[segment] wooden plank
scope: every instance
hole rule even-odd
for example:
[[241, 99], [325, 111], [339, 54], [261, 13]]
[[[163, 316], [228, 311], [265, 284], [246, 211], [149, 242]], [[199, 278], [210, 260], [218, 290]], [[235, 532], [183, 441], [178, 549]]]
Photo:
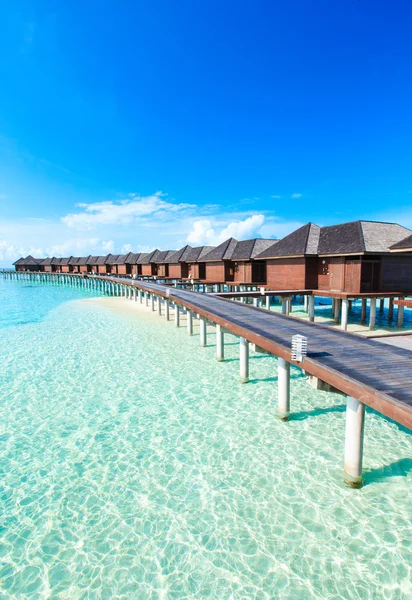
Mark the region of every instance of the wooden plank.
[[[127, 282], [118, 278], [108, 278], [112, 281], [140, 288], [164, 297], [168, 297], [179, 304], [222, 326], [228, 331], [245, 338], [273, 354], [289, 361], [309, 373], [407, 427], [412, 429], [412, 351], [397, 348], [322, 325], [301, 320], [233, 301], [210, 294], [201, 294], [157, 284], [139, 281]], [[294, 363], [290, 359], [291, 337], [298, 333], [308, 337], [308, 355], [303, 364]]]

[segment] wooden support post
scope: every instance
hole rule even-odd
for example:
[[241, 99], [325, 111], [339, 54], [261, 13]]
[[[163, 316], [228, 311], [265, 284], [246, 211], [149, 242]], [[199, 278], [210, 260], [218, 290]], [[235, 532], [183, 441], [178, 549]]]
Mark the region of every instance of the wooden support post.
[[309, 320], [312, 322], [316, 321], [315, 320], [315, 298], [313, 294], [309, 296], [309, 304], [308, 308]]
[[205, 347], [207, 344], [207, 322], [205, 318], [204, 317], [200, 317], [200, 346]]
[[362, 301], [361, 312], [361, 324], [362, 324], [366, 322], [366, 316], [367, 300], [366, 298], [362, 298], [361, 303]]
[[[398, 305], [398, 316], [397, 325], [400, 329], [401, 328], [403, 327], [404, 317], [404, 306], [402, 305]], [[401, 300], [400, 298], [399, 300]]]
[[282, 420], [288, 420], [290, 413], [290, 363], [284, 359], [279, 357], [278, 360], [278, 417]]
[[308, 300], [309, 296], [308, 295], [304, 295], [304, 311], [307, 312], [308, 310]]
[[259, 305], [259, 298], [255, 297], [254, 299], [253, 297], [253, 303], [254, 307], [258, 307]]
[[287, 297], [283, 297], [281, 298], [282, 306], [282, 311], [281, 309], [282, 315], [286, 315], [287, 313], [288, 305], [288, 301]]
[[154, 311], [155, 311], [155, 296], [152, 292], [151, 297], [151, 310]]
[[166, 298], [165, 301], [165, 312], [166, 320], [169, 321], [170, 319], [170, 303], [169, 299]]
[[362, 485], [362, 469], [363, 447], [365, 412], [365, 406], [357, 400], [348, 396], [347, 398], [346, 421], [345, 447], [344, 466], [344, 481], [350, 487], [359, 489]]
[[266, 298], [266, 310], [269, 310], [270, 312], [270, 295], [267, 295]]
[[341, 305], [341, 299], [337, 298], [335, 300], [334, 319], [336, 323], [339, 323], [340, 319]]
[[193, 315], [191, 310], [187, 309], [186, 313], [187, 323], [187, 332], [189, 336], [193, 335]]
[[394, 299], [393, 297], [390, 297], [389, 300], [388, 317], [389, 322], [390, 321], [393, 319], [393, 315]]
[[379, 304], [379, 312], [383, 312], [384, 310], [384, 305], [385, 299], [383, 298], [381, 298]]
[[240, 337], [240, 382], [243, 384], [249, 382], [249, 343], [244, 337]]
[[224, 334], [221, 325], [217, 324], [216, 325], [216, 357], [219, 362], [225, 361], [224, 360]]
[[162, 314], [162, 297], [160, 296], [157, 297], [158, 307], [158, 313], [160, 317]]
[[371, 330], [375, 329], [376, 317], [376, 298], [371, 298], [370, 301], [370, 310], [369, 325], [369, 329]]
[[149, 305], [149, 294], [147, 290], [146, 289], [144, 293], [145, 295], [145, 303], [148, 308]]
[[180, 307], [175, 301], [174, 305], [174, 309], [176, 310], [174, 312], [175, 316], [175, 326], [178, 327], [180, 326]]
[[341, 329], [345, 331], [347, 330], [348, 318], [348, 307], [349, 303], [347, 298], [343, 298], [341, 302], [342, 303], [341, 318]]

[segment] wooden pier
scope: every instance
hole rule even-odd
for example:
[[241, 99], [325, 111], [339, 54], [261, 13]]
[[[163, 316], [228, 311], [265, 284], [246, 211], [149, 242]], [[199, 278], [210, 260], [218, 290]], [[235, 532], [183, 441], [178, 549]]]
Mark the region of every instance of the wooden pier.
[[[189, 336], [193, 331], [193, 316], [198, 315], [201, 325], [201, 345], [207, 345], [207, 323], [215, 325], [218, 361], [224, 360], [224, 331], [228, 331], [240, 337], [240, 378], [243, 384], [248, 380], [249, 343], [278, 357], [279, 415], [282, 419], [293, 418], [293, 400], [289, 393], [290, 381], [289, 366], [293, 364], [332, 390], [337, 390], [348, 396], [345, 451], [345, 482], [352, 487], [360, 487], [362, 483], [362, 462], [363, 430], [365, 414], [364, 407], [368, 406], [407, 428], [412, 429], [412, 352], [356, 336], [349, 333], [225, 298], [215, 294], [203, 294], [160, 284], [108, 276], [87, 276], [64, 274], [38, 274], [38, 281], [51, 281], [85, 286], [112, 295], [122, 295], [136, 301], [151, 300], [152, 310], [157, 305], [158, 313], [168, 318], [173, 303], [176, 327], [180, 325], [180, 315], [185, 310], [187, 315], [187, 329]], [[307, 338], [308, 350], [307, 355], [301, 363], [291, 359], [291, 340], [296, 334]], [[24, 278], [25, 274], [12, 273], [15, 278]], [[26, 276], [34, 279], [34, 273]]]

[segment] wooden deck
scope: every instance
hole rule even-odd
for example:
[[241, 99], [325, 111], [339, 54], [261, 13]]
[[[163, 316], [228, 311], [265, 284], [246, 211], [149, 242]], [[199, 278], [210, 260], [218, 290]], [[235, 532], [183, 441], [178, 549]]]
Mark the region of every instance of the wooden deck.
[[[285, 359], [340, 390], [408, 428], [412, 429], [412, 351], [396, 348], [331, 328], [229, 300], [215, 295], [203, 294], [140, 281], [127, 281], [113, 277], [103, 279], [143, 289], [169, 299], [220, 325], [230, 332], [243, 337], [275, 355]], [[303, 363], [294, 363], [290, 359], [291, 337], [296, 334], [300, 334], [308, 337], [308, 354]]]

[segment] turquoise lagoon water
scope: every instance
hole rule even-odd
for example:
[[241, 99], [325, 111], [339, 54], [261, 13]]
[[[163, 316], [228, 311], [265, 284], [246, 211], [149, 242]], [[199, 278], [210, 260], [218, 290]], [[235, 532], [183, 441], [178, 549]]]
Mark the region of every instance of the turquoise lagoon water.
[[176, 599], [197, 598], [228, 599], [410, 599], [412, 595], [412, 462], [410, 433], [369, 410], [366, 418], [364, 463], [366, 484], [362, 490], [350, 490], [343, 485], [344, 399], [340, 396], [313, 391], [298, 370], [292, 370], [292, 420], [286, 424], [276, 419], [276, 358], [251, 353], [251, 384], [238, 384], [238, 346], [234, 337], [226, 336], [226, 363], [216, 363], [212, 332], [207, 349], [200, 348], [197, 326], [193, 338], [155, 314], [110, 309], [128, 300], [92, 301], [90, 293], [64, 288], [0, 280], [0, 502], [0, 598], [113, 599]]

